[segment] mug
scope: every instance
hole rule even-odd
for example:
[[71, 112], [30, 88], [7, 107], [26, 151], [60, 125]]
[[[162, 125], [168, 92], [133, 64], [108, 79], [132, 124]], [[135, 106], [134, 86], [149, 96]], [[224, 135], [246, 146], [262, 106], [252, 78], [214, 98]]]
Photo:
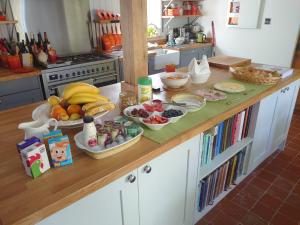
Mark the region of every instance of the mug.
[[197, 33], [197, 41], [198, 43], [202, 43], [205, 42], [206, 38], [206, 35], [203, 33]]

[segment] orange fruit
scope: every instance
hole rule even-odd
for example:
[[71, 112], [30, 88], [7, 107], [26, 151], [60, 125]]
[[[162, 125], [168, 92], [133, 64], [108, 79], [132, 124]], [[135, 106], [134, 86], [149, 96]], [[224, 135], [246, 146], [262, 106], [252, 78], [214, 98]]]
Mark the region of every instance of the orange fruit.
[[79, 105], [69, 105], [67, 109], [67, 111], [68, 115], [77, 114], [79, 114], [81, 110], [81, 106]]

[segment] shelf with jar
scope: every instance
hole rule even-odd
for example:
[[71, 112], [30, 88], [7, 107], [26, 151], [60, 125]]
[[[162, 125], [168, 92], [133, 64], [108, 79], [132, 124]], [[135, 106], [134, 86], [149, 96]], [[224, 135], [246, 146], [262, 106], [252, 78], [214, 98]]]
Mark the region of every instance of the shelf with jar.
[[166, 1], [162, 0], [162, 19], [169, 19], [168, 21], [164, 23], [164, 27], [166, 27], [172, 19], [186, 18], [187, 19], [192, 18], [196, 19], [202, 15], [201, 11], [202, 7], [199, 0], [195, 1], [190, 1], [174, 0]]

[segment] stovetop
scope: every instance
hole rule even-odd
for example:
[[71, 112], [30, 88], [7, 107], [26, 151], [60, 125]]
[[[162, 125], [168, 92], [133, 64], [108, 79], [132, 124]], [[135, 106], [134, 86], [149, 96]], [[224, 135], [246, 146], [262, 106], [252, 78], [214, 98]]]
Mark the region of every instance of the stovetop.
[[53, 68], [65, 66], [74, 65], [91, 62], [100, 61], [105, 60], [113, 58], [112, 57], [105, 55], [99, 55], [91, 53], [87, 53], [87, 54], [74, 55], [70, 56], [58, 57], [56, 63], [51, 64], [50, 62], [47, 66], [48, 69]]

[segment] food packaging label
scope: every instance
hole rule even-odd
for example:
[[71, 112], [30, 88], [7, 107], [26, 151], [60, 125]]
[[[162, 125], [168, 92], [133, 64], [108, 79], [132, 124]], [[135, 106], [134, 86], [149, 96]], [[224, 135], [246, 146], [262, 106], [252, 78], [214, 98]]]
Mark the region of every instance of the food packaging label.
[[70, 144], [69, 140], [67, 135], [63, 136], [57, 137], [56, 138], [52, 138], [48, 140], [51, 158], [51, 160], [53, 167], [59, 167], [67, 165], [72, 164], [72, 158]]
[[36, 143], [22, 150], [20, 154], [25, 168], [26, 174], [34, 178], [38, 177], [50, 168], [49, 160], [47, 154], [46, 149], [44, 144], [38, 143]]

